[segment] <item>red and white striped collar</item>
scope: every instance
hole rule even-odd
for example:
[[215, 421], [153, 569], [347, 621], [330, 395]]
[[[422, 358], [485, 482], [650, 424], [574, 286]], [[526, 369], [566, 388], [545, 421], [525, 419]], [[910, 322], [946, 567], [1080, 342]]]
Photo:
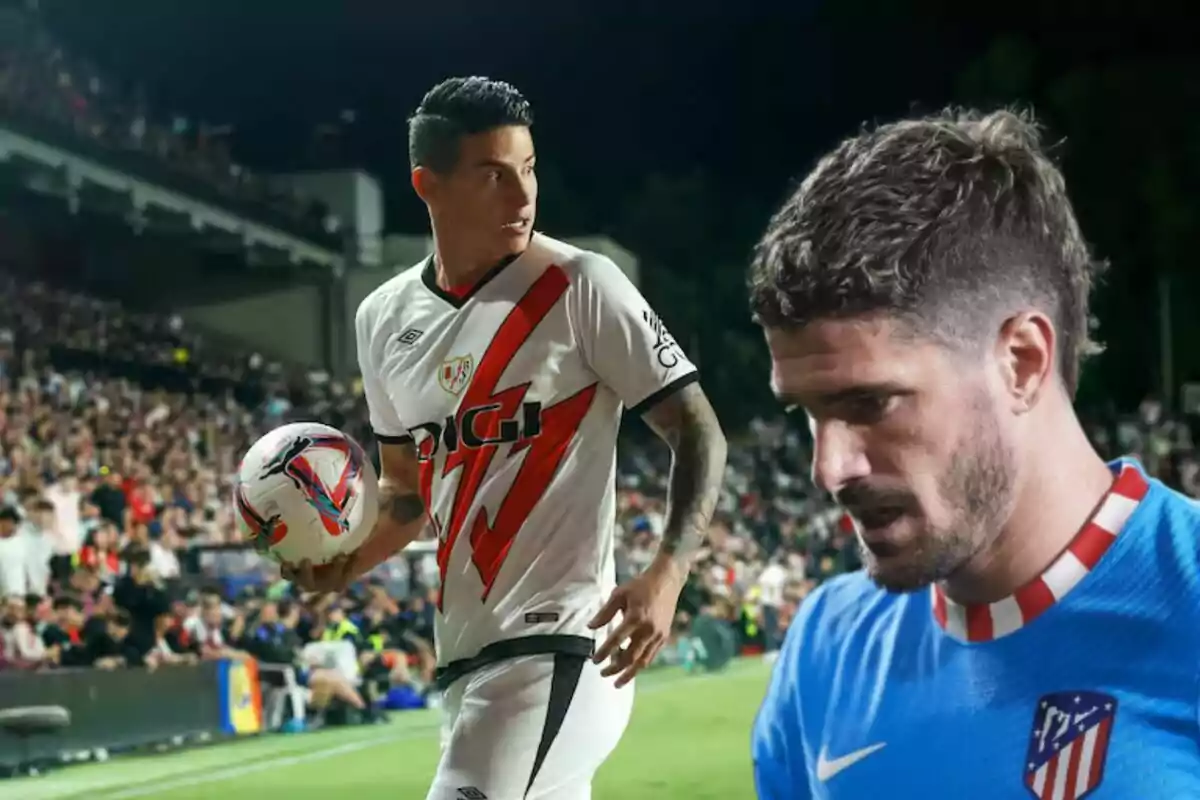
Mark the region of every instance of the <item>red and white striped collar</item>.
[[1006, 636], [1039, 616], [1076, 586], [1095, 566], [1113, 542], [1148, 491], [1149, 485], [1146, 477], [1133, 462], [1122, 461], [1113, 484], [1093, 514], [1063, 553], [1038, 577], [1023, 586], [1010, 596], [989, 604], [961, 605], [948, 598], [936, 583], [931, 588], [933, 615], [942, 628], [952, 637], [969, 642], [986, 642]]

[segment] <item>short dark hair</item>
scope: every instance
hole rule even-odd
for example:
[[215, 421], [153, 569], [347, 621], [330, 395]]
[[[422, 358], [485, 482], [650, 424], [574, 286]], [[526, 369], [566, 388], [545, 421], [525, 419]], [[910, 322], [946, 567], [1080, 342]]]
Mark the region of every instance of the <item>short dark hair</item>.
[[506, 126], [532, 127], [533, 121], [532, 108], [522, 94], [509, 83], [478, 76], [451, 78], [438, 84], [427, 93], [409, 121], [409, 158], [412, 167], [422, 166], [440, 173], [452, 171], [457, 163], [461, 138]]
[[144, 567], [149, 565], [152, 559], [150, 551], [147, 549], [138, 545], [128, 545], [122, 553], [123, 559], [130, 567]]
[[952, 346], [982, 345], [998, 315], [1030, 307], [1042, 310], [1053, 320], [1059, 339], [1057, 366], [1069, 394], [1075, 394], [1082, 357], [1099, 350], [1089, 337], [1089, 293], [1104, 265], [1093, 259], [1082, 237], [1059, 170], [1042, 150], [1039, 127], [1031, 114], [1004, 110], [988, 114], [952, 109], [933, 116], [883, 125], [847, 139], [822, 159], [772, 219], [755, 252], [749, 275], [750, 303], [758, 323], [771, 328], [798, 327], [817, 319], [884, 314], [900, 319], [912, 333], [929, 336]]
[[82, 604], [79, 599], [72, 595], [60, 595], [53, 600], [53, 610], [58, 611], [67, 608], [72, 608], [78, 611], [82, 611]]

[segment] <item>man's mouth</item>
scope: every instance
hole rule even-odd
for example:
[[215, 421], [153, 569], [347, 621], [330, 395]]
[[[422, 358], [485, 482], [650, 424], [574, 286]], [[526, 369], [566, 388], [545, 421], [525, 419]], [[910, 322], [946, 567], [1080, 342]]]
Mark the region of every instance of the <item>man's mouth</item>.
[[851, 515], [865, 531], [880, 530], [887, 527], [902, 517], [906, 512], [903, 507], [896, 505], [890, 506], [880, 506], [859, 510], [850, 510]]

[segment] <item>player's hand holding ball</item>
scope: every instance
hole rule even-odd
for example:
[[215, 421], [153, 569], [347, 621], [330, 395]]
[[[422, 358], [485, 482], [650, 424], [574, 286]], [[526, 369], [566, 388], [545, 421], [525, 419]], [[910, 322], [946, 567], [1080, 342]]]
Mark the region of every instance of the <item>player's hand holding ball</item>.
[[340, 593], [346, 590], [354, 579], [353, 557], [349, 555], [343, 555], [326, 564], [313, 565], [311, 561], [305, 560], [296, 565], [281, 564], [281, 576], [306, 592], [329, 593]]
[[[588, 624], [594, 631], [610, 623], [618, 611], [622, 612], [622, 622], [595, 653], [593, 659], [598, 665], [611, 657], [611, 661], [600, 673], [605, 677], [619, 674], [615, 684], [619, 688], [629, 683], [640, 670], [650, 665], [670, 635], [678, 598], [686, 581], [687, 571], [665, 558], [656, 561], [640, 575], [615, 589], [608, 601]], [[628, 646], [621, 646], [628, 639]]]

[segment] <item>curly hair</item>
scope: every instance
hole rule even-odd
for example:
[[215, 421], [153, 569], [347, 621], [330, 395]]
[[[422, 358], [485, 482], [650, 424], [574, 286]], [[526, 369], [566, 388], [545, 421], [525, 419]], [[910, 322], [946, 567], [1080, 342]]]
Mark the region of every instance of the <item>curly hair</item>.
[[1043, 151], [1039, 126], [1031, 114], [1004, 110], [989, 113], [950, 109], [936, 115], [878, 126], [847, 139], [824, 157], [776, 213], [756, 248], [748, 276], [751, 308], [758, 323], [769, 328], [800, 327], [816, 319], [881, 314], [900, 320], [908, 331], [957, 347], [985, 346], [1006, 314], [1037, 308], [1051, 318], [1058, 336], [1057, 368], [1070, 396], [1075, 393], [1082, 359], [1100, 348], [1089, 338], [1089, 293], [1105, 264], [1094, 259], [1080, 233], [1061, 173]]

